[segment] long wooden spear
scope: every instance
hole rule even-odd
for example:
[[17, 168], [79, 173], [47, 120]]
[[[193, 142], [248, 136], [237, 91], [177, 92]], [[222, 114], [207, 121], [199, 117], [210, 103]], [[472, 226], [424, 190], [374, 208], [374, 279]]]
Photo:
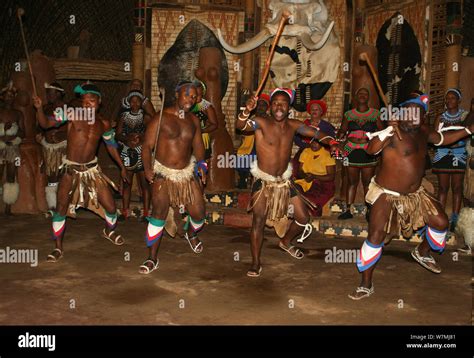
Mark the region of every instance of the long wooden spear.
[[18, 8], [17, 12], [17, 16], [20, 24], [20, 28], [23, 42], [25, 52], [29, 70], [33, 88], [33, 92], [35, 96], [37, 96], [37, 92], [31, 64], [25, 36], [23, 28], [22, 17], [25, 13], [24, 9], [22, 8]]
[[284, 27], [288, 21], [292, 14], [286, 10], [282, 12], [282, 13], [278, 28], [271, 47], [269, 55], [268, 55], [265, 67], [264, 72], [259, 85], [255, 94], [255, 96], [259, 96], [259, 95], [263, 88], [266, 80], [268, 76], [270, 69], [271, 62], [275, 51], [276, 46], [283, 32]]

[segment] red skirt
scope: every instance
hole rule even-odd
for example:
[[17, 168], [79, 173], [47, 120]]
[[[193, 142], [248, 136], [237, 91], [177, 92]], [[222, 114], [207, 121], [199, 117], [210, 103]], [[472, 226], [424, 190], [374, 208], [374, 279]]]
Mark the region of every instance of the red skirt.
[[317, 207], [313, 211], [311, 208], [310, 212], [312, 216], [318, 216], [318, 217], [322, 215], [322, 209], [325, 204], [334, 196], [335, 192], [335, 181], [320, 181], [316, 179], [313, 182], [311, 188], [307, 191], [302, 194]]

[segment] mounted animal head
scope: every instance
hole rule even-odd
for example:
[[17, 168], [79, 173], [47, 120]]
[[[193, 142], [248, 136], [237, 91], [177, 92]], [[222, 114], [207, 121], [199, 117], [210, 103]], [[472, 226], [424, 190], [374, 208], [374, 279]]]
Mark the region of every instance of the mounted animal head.
[[236, 46], [229, 45], [224, 39], [219, 28], [217, 31], [219, 41], [225, 50], [232, 53], [241, 54], [252, 50], [260, 46], [266, 41], [276, 35], [279, 22], [283, 11], [288, 11], [291, 15], [289, 22], [285, 27], [281, 36], [297, 37], [308, 50], [312, 51], [321, 49], [326, 43], [334, 25], [334, 20], [328, 24], [328, 12], [323, 0], [271, 0], [269, 6], [272, 13], [272, 18], [258, 34], [246, 42]]

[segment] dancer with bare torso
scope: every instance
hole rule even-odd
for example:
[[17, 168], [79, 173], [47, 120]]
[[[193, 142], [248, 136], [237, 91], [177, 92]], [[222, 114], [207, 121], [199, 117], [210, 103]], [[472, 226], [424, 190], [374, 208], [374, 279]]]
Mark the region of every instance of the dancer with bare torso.
[[[42, 169], [45, 173], [47, 177], [47, 185], [45, 188], [46, 199], [48, 207], [53, 213], [56, 208], [57, 192], [59, 181], [59, 168], [62, 162], [63, 156], [66, 155], [67, 137], [67, 126], [65, 123], [59, 126], [46, 129], [41, 136], [40, 144], [42, 145], [43, 158]], [[54, 112], [56, 108], [63, 108], [64, 104], [64, 90], [59, 83], [54, 82], [50, 84], [45, 83], [47, 104], [44, 104], [43, 111], [47, 117], [54, 119]]]
[[252, 264], [247, 273], [248, 277], [259, 277], [262, 270], [260, 259], [266, 220], [277, 220], [287, 216], [290, 204], [293, 211], [292, 215], [294, 219], [285, 235], [279, 242], [279, 247], [297, 259], [303, 259], [304, 253], [290, 243], [295, 237], [303, 232], [303, 237], [311, 234], [311, 224], [309, 224], [309, 214], [305, 203], [290, 180], [292, 169], [290, 162], [291, 151], [295, 134], [316, 138], [325, 144], [330, 144], [332, 149], [338, 148], [338, 143], [331, 137], [315, 128], [307, 126], [300, 121], [288, 118], [289, 108], [295, 96], [290, 89], [277, 88], [271, 93], [270, 116], [256, 116], [250, 119], [250, 113], [256, 108], [258, 97], [250, 98], [244, 110], [239, 115], [235, 122], [235, 128], [242, 130], [255, 131], [255, 136], [257, 159], [254, 163], [251, 172], [255, 179], [252, 189], [252, 204], [253, 219], [250, 237], [251, 242]]
[[[145, 239], [149, 252], [149, 256], [139, 268], [139, 272], [143, 274], [149, 274], [158, 268], [158, 260], [157, 256], [170, 206], [179, 207], [180, 211], [188, 213], [185, 229], [185, 237], [194, 253], [199, 254], [203, 251], [203, 245], [196, 234], [204, 227], [205, 213], [205, 207], [202, 186], [206, 182], [207, 165], [204, 159], [204, 147], [199, 119], [189, 112], [196, 102], [197, 96], [196, 86], [190, 81], [179, 82], [176, 88], [175, 99], [172, 103], [166, 103], [160, 120], [160, 113], [156, 114], [147, 127], [144, 140], [142, 153], [145, 176], [151, 184], [152, 200], [152, 215], [148, 219], [148, 224]], [[156, 145], [156, 153], [152, 152]]]
[[[368, 239], [364, 243], [360, 251], [357, 266], [362, 275], [361, 285], [348, 297], [354, 300], [359, 300], [374, 294], [374, 288], [372, 278], [376, 263], [381, 257], [384, 239], [393, 224], [398, 224], [402, 233], [405, 237], [410, 237], [416, 229], [423, 228], [423, 241], [411, 253], [412, 257], [422, 266], [433, 273], [440, 273], [441, 269], [429, 252], [433, 250], [440, 252], [444, 250], [448, 224], [448, 218], [441, 205], [422, 185], [422, 180], [425, 173], [425, 160], [429, 142], [437, 146], [453, 143], [467, 136], [474, 128], [474, 124], [468, 128], [450, 131], [438, 132], [422, 122], [428, 106], [428, 95], [422, 95], [404, 102], [402, 106], [409, 110], [409, 116], [406, 120], [394, 122], [384, 130], [368, 135], [370, 140], [367, 150], [368, 155], [381, 153], [381, 165], [377, 175], [372, 178], [366, 198], [367, 203], [373, 205], [370, 214]], [[395, 131], [395, 126], [399, 127], [403, 140], [394, 135]]]
[[69, 107], [67, 112], [56, 110], [54, 119], [47, 117], [43, 110], [41, 99], [37, 96], [33, 97], [34, 105], [37, 110], [37, 118], [41, 126], [45, 129], [55, 127], [67, 121], [67, 154], [61, 166], [61, 176], [58, 189], [58, 200], [57, 207], [52, 219], [52, 237], [55, 242], [55, 248], [47, 258], [48, 262], [56, 262], [63, 257], [63, 241], [66, 223], [66, 215], [74, 217], [76, 208], [83, 207], [96, 213], [105, 219], [106, 225], [101, 235], [116, 245], [121, 245], [125, 242], [121, 235], [116, 234], [117, 218], [116, 205], [109, 185], [115, 188], [114, 184], [101, 170], [97, 162], [96, 152], [101, 138], [105, 141], [107, 150], [112, 157], [120, 167], [122, 180], [126, 181], [126, 170], [121, 160], [114, 137], [116, 132], [111, 128], [110, 121], [97, 112], [101, 102], [101, 94], [96, 85], [88, 83], [76, 86], [75, 92], [82, 96], [82, 108]]

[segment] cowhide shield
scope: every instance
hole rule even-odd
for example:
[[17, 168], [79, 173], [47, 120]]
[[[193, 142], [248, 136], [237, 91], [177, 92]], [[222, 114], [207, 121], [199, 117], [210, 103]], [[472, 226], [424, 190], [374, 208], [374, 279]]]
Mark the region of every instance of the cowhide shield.
[[196, 79], [195, 72], [198, 67], [199, 53], [201, 48], [212, 47], [219, 49], [222, 53], [221, 69], [222, 68], [220, 81], [222, 98], [225, 95], [229, 81], [227, 60], [220, 44], [213, 32], [203, 24], [197, 20], [193, 19], [188, 23], [178, 35], [174, 44], [166, 52], [160, 62], [158, 69], [158, 85], [165, 88], [166, 96], [165, 106], [173, 103], [175, 99], [175, 86], [182, 80], [192, 80]]
[[381, 86], [386, 95], [388, 102], [396, 105], [407, 99], [410, 93], [421, 88], [420, 78], [421, 72], [421, 55], [419, 43], [412, 28], [405, 18], [402, 18], [400, 14], [396, 13], [383, 24], [378, 34], [376, 45], [378, 52], [378, 69]]

